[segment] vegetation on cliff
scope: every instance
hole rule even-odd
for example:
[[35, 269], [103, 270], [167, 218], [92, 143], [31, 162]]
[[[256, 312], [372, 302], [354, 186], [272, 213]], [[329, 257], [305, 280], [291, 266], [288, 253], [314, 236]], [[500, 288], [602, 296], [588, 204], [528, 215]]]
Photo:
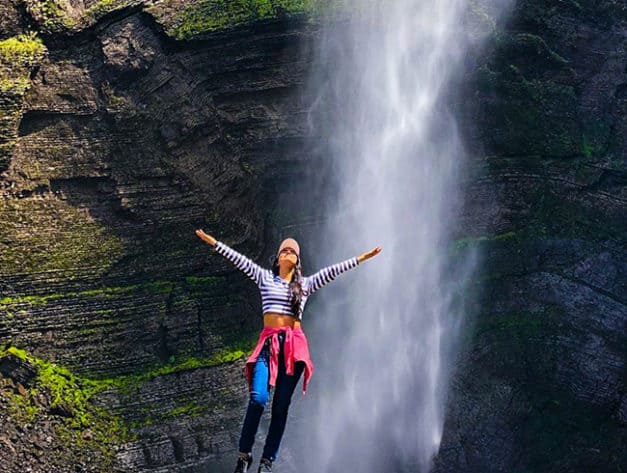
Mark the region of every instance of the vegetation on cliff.
[[204, 35], [270, 20], [285, 19], [301, 17], [315, 17], [326, 11], [341, 10], [348, 3], [344, 0], [193, 0], [185, 3], [178, 0], [161, 0], [145, 10], [155, 16], [159, 22], [163, 24], [167, 33], [174, 38], [181, 40], [188, 40], [200, 37]]
[[7, 167], [14, 148], [18, 125], [21, 118], [23, 99], [30, 86], [30, 74], [32, 69], [45, 55], [46, 49], [41, 40], [36, 33], [30, 32], [0, 41], [0, 173]]
[[40, 38], [35, 33], [31, 32], [0, 41], [0, 62], [4, 73], [9, 73], [17, 68], [30, 67], [36, 64], [42, 57], [46, 50]]
[[[59, 447], [66, 451], [58, 454], [59, 468], [71, 461], [75, 461], [79, 463], [88, 462], [92, 465], [100, 465], [100, 471], [105, 472], [111, 471], [114, 464], [115, 445], [128, 438], [128, 431], [123, 421], [108, 410], [94, 403], [93, 399], [96, 394], [109, 386], [109, 382], [100, 382], [79, 377], [68, 370], [53, 363], [33, 357], [15, 346], [0, 346], [0, 395], [6, 403], [6, 413], [12, 421], [26, 428], [30, 425], [53, 426], [53, 430], [44, 433], [49, 435], [45, 442], [52, 447]], [[45, 462], [55, 464], [56, 458], [48, 458]]]
[[261, 20], [273, 18], [283, 15], [292, 15], [301, 14], [311, 10], [314, 5], [314, 0], [201, 0], [196, 2], [192, 2], [182, 10], [171, 30], [174, 37], [178, 39], [188, 39], [200, 34], [213, 32]]
[[[109, 472], [121, 470], [116, 452], [120, 445], [135, 438], [134, 430], [167, 419], [211, 415], [221, 405], [200, 403], [197, 399], [183, 397], [164, 411], [164, 406], [156, 404], [145, 407], [139, 412], [122, 407], [112, 408], [100, 398], [104, 395], [131, 399], [157, 378], [204, 368], [209, 368], [242, 359], [250, 350], [254, 342], [250, 336], [230, 340], [228, 346], [208, 357], [198, 357], [186, 356], [179, 359], [173, 356], [165, 363], [153, 366], [135, 374], [102, 379], [87, 378], [76, 374], [66, 368], [31, 355], [25, 351], [9, 344], [0, 346], [0, 413], [6, 421], [4, 427], [8, 435], [13, 428], [27, 429], [29, 441], [42, 451], [42, 463], [53, 469], [61, 469], [70, 464], [84, 467], [87, 471]], [[16, 440], [5, 440], [11, 451], [22, 453], [22, 446], [16, 436]], [[123, 404], [130, 403], [128, 399]]]
[[123, 245], [120, 239], [107, 231], [84, 212], [57, 199], [49, 198], [25, 198], [17, 200], [0, 200], [0, 274], [13, 274], [39, 272], [56, 272], [62, 279], [72, 278], [73, 270], [89, 267], [97, 274], [103, 274], [119, 258], [123, 250]]
[[63, 0], [22, 0], [24, 6], [28, 13], [39, 25], [41, 31], [49, 34], [74, 33], [94, 24], [102, 17], [107, 14], [120, 9], [141, 4], [143, 0], [98, 0], [90, 3], [90, 7], [84, 8], [83, 3], [70, 2]]
[[[331, 3], [339, 3], [338, 0], [186, 0], [161, 0], [149, 3], [145, 8], [148, 13], [153, 14], [165, 24], [168, 34], [178, 39], [190, 39], [196, 36], [249, 24], [256, 21], [290, 17], [305, 14], [315, 14]], [[101, 0], [91, 3], [88, 7], [63, 0], [21, 0], [22, 5], [35, 21], [42, 32], [49, 34], [72, 34], [94, 25], [104, 16], [123, 9], [135, 7], [144, 8], [145, 1], [139, 0]]]

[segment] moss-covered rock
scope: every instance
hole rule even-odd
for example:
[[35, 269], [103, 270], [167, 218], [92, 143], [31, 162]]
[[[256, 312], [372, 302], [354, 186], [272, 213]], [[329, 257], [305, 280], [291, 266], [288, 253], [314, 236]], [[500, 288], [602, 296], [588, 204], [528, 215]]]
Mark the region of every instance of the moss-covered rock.
[[486, 101], [484, 111], [485, 127], [489, 132], [482, 138], [497, 152], [517, 155], [540, 155], [556, 157], [583, 156], [586, 152], [580, 136], [576, 114], [577, 108], [577, 96], [573, 86], [556, 83], [550, 80], [526, 79], [515, 65], [511, 64], [508, 70], [498, 72], [490, 70], [487, 64], [480, 72], [481, 91], [488, 96], [498, 96], [498, 101]]
[[103, 274], [123, 255], [123, 243], [119, 238], [109, 232], [89, 216], [88, 212], [72, 207], [66, 202], [50, 195], [42, 197], [15, 199], [1, 199], [0, 206], [0, 273], [7, 275], [24, 273], [45, 272], [55, 273], [62, 279], [73, 278], [76, 270], [88, 268], [95, 274]]
[[24, 97], [30, 86], [30, 75], [32, 68], [40, 62], [46, 53], [46, 49], [42, 41], [35, 33], [30, 32], [0, 41], [0, 173], [8, 167], [15, 144], [18, 128], [22, 114], [22, 108]]
[[[128, 439], [128, 430], [122, 419], [93, 402], [97, 393], [109, 388], [109, 383], [80, 378], [64, 368], [32, 356], [22, 350], [12, 346], [1, 346], [0, 351], [0, 365], [11, 357], [16, 358], [36, 374], [26, 387], [12, 378], [12, 370], [0, 370], [0, 398], [7, 404], [1, 403], [0, 411], [6, 409], [5, 414], [9, 416], [3, 429], [11, 429], [15, 421], [26, 428], [27, 436], [34, 445], [46, 452], [40, 462], [52, 470], [63, 469], [72, 462], [85, 467], [90, 471], [109, 472], [118, 470], [115, 457], [115, 446]], [[33, 447], [26, 442], [18, 443], [11, 447], [20, 454], [15, 456], [16, 460]], [[13, 391], [9, 388], [16, 382], [18, 387]]]
[[[182, 395], [168, 400], [167, 407], [157, 400], [167, 391], [156, 396], [152, 386], [175, 383], [183, 376], [190, 381], [195, 378], [191, 373], [197, 370], [207, 370], [239, 360], [251, 350], [255, 340], [249, 335], [226, 341], [225, 347], [210, 357], [186, 357], [179, 359], [173, 356], [167, 362], [134, 374], [103, 379], [78, 376], [66, 368], [35, 357], [11, 345], [0, 346], [0, 412], [5, 422], [3, 427], [6, 434], [19, 425], [28, 432], [22, 439], [11, 444], [16, 459], [31, 452], [33, 444], [42, 451], [42, 459], [37, 471], [60, 470], [71, 464], [90, 472], [110, 472], [123, 470], [117, 453], [122, 445], [136, 438], [136, 433], [157, 424], [180, 423], [182, 419], [210, 418], [223, 407], [220, 399], [229, 400], [235, 393], [223, 392], [210, 393], [209, 400], [191, 393], [188, 385]], [[121, 406], [114, 409], [105, 407], [113, 397], [124, 400]], [[1, 452], [0, 459], [10, 468], [15, 467]], [[200, 384], [192, 389], [201, 392], [207, 388]]]
[[35, 33], [29, 33], [10, 38], [0, 41], [0, 62], [3, 68], [26, 68], [31, 67], [39, 62], [46, 51], [46, 49], [41, 40]]
[[89, 6], [85, 7], [83, 2], [71, 2], [67, 0], [22, 0], [25, 8], [38, 25], [40, 30], [48, 34], [72, 34], [94, 25], [101, 17], [118, 10], [142, 4], [145, 0], [98, 0], [94, 2], [89, 2]]
[[194, 0], [190, 1], [174, 0], [163, 0], [147, 8], [146, 11], [155, 17], [164, 27], [168, 35], [180, 40], [188, 40], [201, 37], [208, 34], [253, 24], [261, 21], [291, 18], [307, 15], [317, 15], [330, 8], [339, 8], [341, 1], [335, 0]]

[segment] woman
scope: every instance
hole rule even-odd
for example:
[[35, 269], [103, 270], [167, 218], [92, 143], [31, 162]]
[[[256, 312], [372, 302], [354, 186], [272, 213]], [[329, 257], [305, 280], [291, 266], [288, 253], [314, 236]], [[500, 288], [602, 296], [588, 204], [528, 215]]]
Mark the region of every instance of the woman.
[[300, 377], [304, 373], [303, 392], [313, 372], [313, 366], [309, 354], [307, 340], [301, 328], [302, 313], [308, 297], [341, 273], [378, 254], [382, 249], [378, 247], [361, 255], [327, 267], [308, 277], [301, 276], [300, 251], [297, 241], [289, 237], [281, 243], [271, 270], [264, 269], [246, 257], [201, 230], [196, 230], [197, 236], [215, 248], [217, 252], [228, 259], [257, 284], [261, 292], [264, 326], [257, 344], [247, 362], [245, 372], [249, 384], [250, 398], [242, 429], [239, 445], [239, 453], [235, 473], [246, 473], [253, 461], [251, 452], [261, 416], [269, 398], [270, 387], [274, 387], [271, 421], [258, 472], [272, 472], [272, 462], [276, 460], [281, 439], [285, 428], [291, 397]]

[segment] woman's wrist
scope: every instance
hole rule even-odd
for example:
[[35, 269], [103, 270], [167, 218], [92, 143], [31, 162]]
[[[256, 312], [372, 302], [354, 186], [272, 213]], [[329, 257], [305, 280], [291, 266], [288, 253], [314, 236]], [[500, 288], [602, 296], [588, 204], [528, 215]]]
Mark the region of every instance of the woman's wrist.
[[215, 247], [218, 241], [212, 236], [206, 233], [202, 230], [201, 229], [197, 229], [195, 233], [202, 240], [206, 243], [214, 247]]

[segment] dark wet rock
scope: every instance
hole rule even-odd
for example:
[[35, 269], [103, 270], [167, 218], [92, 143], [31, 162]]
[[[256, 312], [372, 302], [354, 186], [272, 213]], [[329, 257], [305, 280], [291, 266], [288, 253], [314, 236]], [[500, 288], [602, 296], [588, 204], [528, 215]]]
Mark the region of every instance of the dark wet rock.
[[110, 68], [114, 74], [129, 73], [135, 73], [148, 70], [152, 65], [160, 51], [160, 43], [155, 34], [149, 27], [143, 26], [141, 19], [137, 16], [132, 16], [126, 21], [115, 24], [104, 32], [101, 40], [104, 57], [104, 64]]
[[26, 97], [26, 106], [31, 112], [62, 113], [85, 115], [94, 113], [98, 107], [97, 92], [92, 83], [87, 71], [74, 64], [65, 62], [59, 63], [47, 62], [41, 65], [38, 73], [31, 82], [31, 88]]
[[26, 28], [26, 20], [22, 9], [20, 0], [8, 0], [0, 3], [0, 40], [13, 36], [15, 36], [23, 32]]
[[7, 355], [0, 357], [0, 374], [10, 379], [14, 383], [16, 383], [16, 389], [20, 390], [24, 390], [24, 385], [29, 386], [36, 376], [37, 374], [36, 368], [26, 361], [12, 354], [7, 354]]
[[478, 100], [465, 103], [466, 129], [475, 156], [468, 179], [469, 198], [463, 227], [477, 238], [465, 240], [482, 254], [482, 281], [475, 287], [481, 293], [451, 391], [442, 447], [434, 471], [518, 471], [522, 472], [621, 471], [627, 459], [623, 446], [627, 440], [624, 427], [625, 365], [627, 354], [627, 306], [625, 275], [627, 268], [625, 211], [627, 191], [624, 124], [627, 108], [621, 93], [627, 81], [627, 19], [624, 2], [545, 2], [526, 0], [516, 3], [509, 23], [497, 26], [498, 38], [489, 54], [476, 59], [472, 86]]

